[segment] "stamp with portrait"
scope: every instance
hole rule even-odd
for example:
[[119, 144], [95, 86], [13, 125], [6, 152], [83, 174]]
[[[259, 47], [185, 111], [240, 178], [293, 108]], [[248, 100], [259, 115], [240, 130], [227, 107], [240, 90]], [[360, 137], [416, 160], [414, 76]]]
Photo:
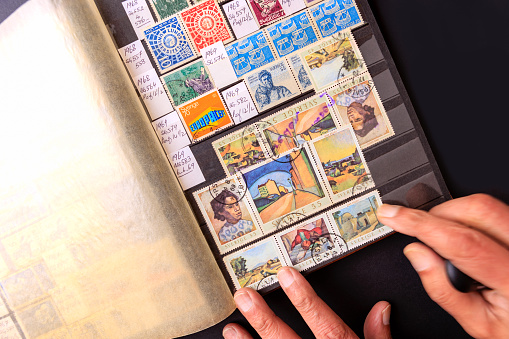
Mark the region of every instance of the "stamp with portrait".
[[280, 0], [249, 0], [249, 4], [260, 26], [263, 26], [269, 24], [274, 21], [285, 16]]
[[170, 98], [175, 106], [179, 106], [201, 95], [214, 89], [214, 83], [209, 73], [203, 63], [203, 59], [200, 58], [198, 61], [194, 62], [165, 75], [161, 76], [161, 81], [165, 87]]
[[313, 162], [307, 149], [302, 149], [281, 154], [278, 158], [269, 160], [243, 173], [243, 177], [247, 186], [247, 197], [251, 200], [255, 211], [255, 215], [261, 225], [264, 232], [274, 231], [278, 228], [283, 218], [290, 214], [310, 215], [318, 212], [330, 205], [330, 200], [326, 194], [324, 186], [316, 172]]
[[377, 211], [382, 203], [378, 191], [373, 192], [363, 195], [347, 203], [333, 209], [327, 213], [333, 224], [333, 228], [337, 229], [348, 246], [349, 250], [356, 248], [391, 233], [393, 230], [387, 226], [383, 225], [378, 219], [377, 215]]
[[146, 41], [148, 45], [160, 72], [164, 73], [176, 67], [182, 63], [192, 60], [196, 55], [187, 35], [177, 15], [173, 16], [161, 22], [144, 31]]
[[225, 47], [227, 53], [231, 63], [237, 76], [240, 77], [256, 69], [274, 61], [275, 59], [273, 52], [268, 42], [264, 31], [259, 31], [240, 40], [234, 42]]
[[147, 0], [150, 4], [158, 19], [159, 20], [163, 20], [185, 9], [191, 5], [187, 0]]
[[363, 23], [363, 21], [358, 9], [354, 0], [327, 0], [310, 8], [313, 20], [319, 30], [322, 37], [327, 37], [339, 32], [347, 28], [351, 29]]
[[340, 115], [343, 121], [352, 125], [356, 137], [360, 146], [364, 149], [394, 135], [393, 129], [369, 72], [366, 71], [355, 77], [349, 77], [335, 86], [327, 90], [327, 92]]
[[213, 90], [185, 104], [178, 107], [179, 114], [192, 141], [197, 141], [214, 134], [220, 130], [233, 124], [231, 119], [217, 90]]
[[267, 158], [267, 152], [263, 144], [259, 139], [260, 135], [254, 131], [248, 132], [247, 133], [243, 130], [239, 130], [213, 142], [212, 145], [223, 167], [227, 176], [233, 175], [241, 171], [244, 171], [255, 165], [265, 161]]
[[276, 23], [266, 28], [270, 40], [279, 57], [283, 57], [289, 54], [299, 50], [308, 45], [315, 43], [319, 38], [310, 18], [307, 11], [302, 11], [286, 19]]
[[288, 65], [287, 60], [279, 60], [267, 65], [256, 71], [246, 75], [247, 86], [259, 111], [264, 111], [283, 103], [297, 96], [301, 93], [300, 89]]
[[292, 266], [300, 271], [308, 269], [320, 263], [342, 255], [347, 252], [347, 245], [340, 235], [333, 232], [332, 225], [327, 215], [324, 213], [300, 223], [275, 235], [276, 240], [280, 248], [283, 253], [283, 257], [288, 266]]
[[303, 49], [299, 54], [307, 71], [310, 74], [315, 90], [319, 91], [339, 81], [355, 72], [359, 73], [367, 69], [365, 63], [353, 37], [353, 36], [348, 28], [338, 34], [321, 40], [317, 43]]
[[218, 248], [221, 253], [225, 253], [254, 240], [261, 236], [262, 232], [255, 220], [252, 209], [246, 198], [246, 187], [241, 175], [235, 175], [222, 180], [194, 193], [194, 197], [197, 203]]
[[233, 36], [229, 29], [216, 1], [214, 0], [206, 0], [180, 13], [183, 22], [197, 50], [200, 50], [219, 41], [227, 43], [233, 40]]
[[351, 125], [348, 125], [337, 129], [331, 133], [313, 140], [309, 143], [311, 151], [318, 165], [320, 174], [325, 182], [327, 191], [333, 203], [341, 201], [360, 193], [375, 186], [372, 179], [361, 149], [356, 138]]
[[241, 288], [248, 287], [256, 290], [260, 290], [271, 285], [278, 282], [277, 277], [277, 273], [283, 266], [283, 261], [279, 250], [273, 237], [269, 238], [251, 245], [243, 249], [228, 255], [223, 260], [227, 269], [237, 290]]
[[303, 93], [314, 88], [309, 74], [307, 70], [304, 66], [300, 57], [297, 53], [295, 53], [286, 57], [290, 65], [295, 78], [298, 80], [299, 87]]
[[281, 154], [293, 149], [302, 147], [302, 145], [314, 139], [330, 132], [341, 126], [340, 122], [334, 108], [329, 102], [325, 96], [315, 95], [310, 98], [288, 108], [274, 114], [263, 120], [271, 123], [262, 130], [263, 136], [266, 140], [266, 143], [269, 147], [273, 157], [277, 157]]

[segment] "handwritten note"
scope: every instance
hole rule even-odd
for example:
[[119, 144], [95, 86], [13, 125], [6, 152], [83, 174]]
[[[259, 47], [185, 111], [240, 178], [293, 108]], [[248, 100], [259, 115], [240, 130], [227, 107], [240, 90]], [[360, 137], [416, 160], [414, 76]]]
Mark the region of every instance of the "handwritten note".
[[304, 0], [281, 0], [281, 7], [282, 5], [284, 11], [287, 16], [297, 12], [306, 7]]
[[218, 88], [224, 87], [238, 80], [234, 70], [229, 58], [226, 52], [223, 42], [219, 41], [201, 50], [205, 66], [207, 67], [216, 86]]
[[168, 155], [190, 144], [189, 138], [183, 125], [176, 112], [174, 112], [160, 118], [153, 122], [153, 126], [163, 147], [165, 151]]
[[246, 86], [244, 82], [242, 82], [222, 92], [222, 95], [231, 115], [235, 124], [239, 124], [257, 115], [258, 112]]
[[150, 115], [152, 120], [154, 120], [174, 110], [172, 105], [154, 68], [134, 78], [135, 85], [138, 89]]
[[[238, 40], [239, 39], [254, 32], [259, 29], [258, 24], [245, 0], [235, 0], [224, 5], [223, 4], [223, 9], [225, 12], [228, 20]], [[302, 2], [304, 0], [297, 0]], [[293, 0], [286, 0], [291, 1]]]
[[144, 37], [143, 31], [154, 23], [154, 20], [145, 0], [129, 0], [122, 2], [123, 6], [139, 39], [143, 39]]
[[123, 47], [118, 50], [120, 55], [126, 66], [129, 72], [133, 78], [149, 70], [153, 67], [148, 57], [145, 49], [140, 40], [136, 40], [136, 41], [127, 45]]
[[186, 190], [205, 181], [203, 174], [189, 146], [184, 148], [173, 153], [169, 155], [170, 162], [183, 189]]

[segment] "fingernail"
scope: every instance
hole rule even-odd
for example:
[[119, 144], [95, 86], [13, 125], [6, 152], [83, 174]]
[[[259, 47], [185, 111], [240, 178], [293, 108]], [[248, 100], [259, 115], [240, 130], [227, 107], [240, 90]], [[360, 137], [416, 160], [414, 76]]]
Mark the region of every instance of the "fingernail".
[[396, 216], [400, 208], [400, 206], [394, 205], [382, 204], [378, 209], [377, 214], [380, 216], [388, 218], [392, 218], [392, 217]]
[[234, 298], [236, 304], [240, 311], [243, 312], [249, 311], [253, 304], [251, 298], [247, 292], [243, 292], [245, 293], [240, 293], [235, 295]]
[[280, 284], [283, 288], [287, 288], [292, 285], [295, 279], [294, 280], [293, 271], [292, 273], [290, 269], [283, 269], [278, 272], [277, 276]]
[[237, 337], [237, 332], [234, 327], [225, 327], [222, 334], [225, 339], [236, 339]]
[[390, 320], [391, 306], [390, 304], [382, 311], [382, 315], [383, 325], [387, 326], [388, 324], [389, 326]]
[[408, 251], [405, 247], [404, 252], [405, 256], [407, 257], [414, 269], [418, 272], [424, 271], [430, 267], [430, 263], [428, 259], [425, 254], [418, 250], [414, 249], [409, 249]]

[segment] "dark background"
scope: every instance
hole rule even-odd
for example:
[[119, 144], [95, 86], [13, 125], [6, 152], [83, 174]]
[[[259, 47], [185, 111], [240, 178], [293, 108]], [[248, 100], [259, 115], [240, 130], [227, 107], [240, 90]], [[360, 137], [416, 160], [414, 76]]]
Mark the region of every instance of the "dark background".
[[[509, 203], [509, 181], [506, 175], [509, 113], [506, 80], [509, 74], [508, 62], [509, 54], [507, 17], [509, 13], [509, 2], [501, 0], [470, 1], [406, 0], [368, 0], [418, 115], [452, 196], [458, 197], [480, 192], [488, 193]], [[394, 338], [458, 338], [467, 337], [456, 322], [427, 297], [416, 274], [402, 253], [404, 246], [415, 239], [395, 234], [308, 276], [310, 282], [321, 297], [361, 336], [364, 318], [377, 300], [386, 300], [392, 303], [391, 325]], [[269, 294], [268, 303], [279, 316], [289, 323], [302, 337], [310, 337], [311, 334], [282, 291], [278, 290]], [[0, 21], [4, 20], [9, 14], [25, 1], [21, 0], [0, 1]], [[219, 337], [224, 323], [197, 335], [203, 337]], [[247, 324], [237, 311], [229, 320]]]

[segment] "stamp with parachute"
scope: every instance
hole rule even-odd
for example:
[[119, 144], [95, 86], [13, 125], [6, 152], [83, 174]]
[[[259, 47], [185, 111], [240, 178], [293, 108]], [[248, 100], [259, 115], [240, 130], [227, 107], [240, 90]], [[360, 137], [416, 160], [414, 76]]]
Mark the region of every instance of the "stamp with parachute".
[[241, 175], [235, 175], [217, 182], [194, 193], [194, 197], [197, 203], [218, 248], [220, 253], [225, 253], [254, 240], [262, 236], [262, 232], [255, 219], [253, 210], [246, 198], [246, 187]]
[[373, 241], [394, 231], [390, 228], [382, 224], [378, 219], [377, 215], [377, 211], [382, 202], [377, 190], [363, 195], [345, 204], [339, 206], [327, 212], [333, 224], [333, 228], [337, 230], [348, 246], [349, 251], [350, 250]]

